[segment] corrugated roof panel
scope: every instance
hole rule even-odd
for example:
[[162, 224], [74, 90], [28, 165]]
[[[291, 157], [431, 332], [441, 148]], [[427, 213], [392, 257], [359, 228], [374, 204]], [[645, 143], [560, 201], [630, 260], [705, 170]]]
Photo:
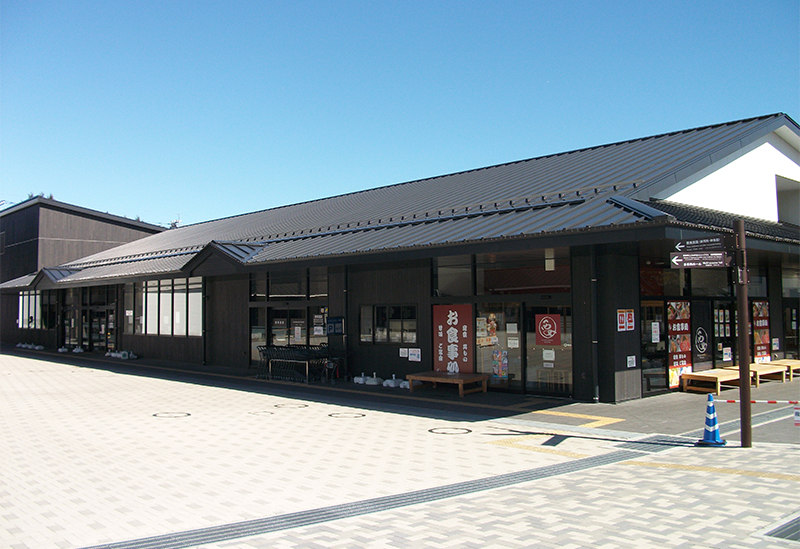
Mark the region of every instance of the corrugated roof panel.
[[173, 273], [179, 273], [181, 268], [196, 254], [186, 254], [188, 255], [172, 256], [163, 258], [129, 262], [88, 268], [60, 279], [59, 283], [68, 284], [92, 280], [97, 280], [149, 275], [163, 275]]
[[[427, 212], [461, 210], [468, 205], [491, 204], [526, 197], [551, 199], [557, 194], [642, 179], [638, 187], [625, 190], [626, 194], [645, 192], [649, 186], [693, 164], [699, 166], [718, 150], [743, 143], [783, 123], [795, 130], [796, 126], [788, 117], [779, 114], [567, 152], [399, 184], [172, 229], [83, 259], [97, 261], [167, 250], [197, 250], [215, 241], [275, 240], [279, 236], [315, 233], [342, 226], [381, 223]], [[499, 234], [535, 234], [539, 232], [598, 225], [600, 217], [593, 218], [587, 213], [596, 207], [610, 223], [626, 223], [627, 215], [610, 214], [608, 209], [596, 205], [592, 207], [577, 207], [561, 212], [544, 209], [529, 220], [527, 215], [493, 219], [473, 218], [435, 227], [446, 241], [459, 241]], [[391, 248], [425, 240], [433, 227], [420, 225], [415, 229], [386, 229], [341, 237], [324, 237], [324, 246], [314, 239], [302, 246], [296, 243], [279, 246], [300, 254], [319, 249], [321, 253], [349, 253], [354, 249]], [[337, 252], [329, 243], [341, 243], [342, 249]], [[270, 251], [266, 250], [255, 257], [270, 256]]]

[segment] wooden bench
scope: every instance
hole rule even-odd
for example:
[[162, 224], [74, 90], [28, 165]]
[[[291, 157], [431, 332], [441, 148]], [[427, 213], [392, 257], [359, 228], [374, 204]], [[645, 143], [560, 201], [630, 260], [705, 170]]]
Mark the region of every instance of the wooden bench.
[[769, 364], [784, 366], [789, 377], [789, 381], [793, 381], [794, 371], [797, 370], [800, 374], [800, 360], [794, 359], [777, 359], [779, 360], [774, 360]]
[[[786, 366], [773, 364], [769, 362], [764, 363], [754, 363], [750, 364], [749, 369], [751, 375], [755, 383], [756, 388], [760, 386], [761, 378], [774, 375], [779, 376], [782, 382], [786, 382]], [[723, 369], [739, 372], [739, 366], [728, 366]]]
[[[432, 383], [435, 389], [437, 383], [443, 383], [458, 384], [459, 396], [462, 397], [466, 394], [480, 391], [487, 392], [487, 387], [489, 374], [469, 373], [451, 373], [439, 371], [430, 371], [414, 374], [407, 374], [406, 378], [409, 382], [409, 390], [413, 393], [414, 385], [413, 381], [428, 382]], [[480, 386], [468, 389], [463, 388], [466, 384], [480, 383]]]
[[[727, 384], [738, 385], [739, 381], [739, 374], [738, 369], [713, 369], [700, 372], [685, 373], [681, 375], [682, 391], [714, 392], [718, 397], [721, 392], [721, 384]], [[714, 389], [694, 385], [690, 385], [690, 381], [694, 381], [710, 383], [716, 384]]]

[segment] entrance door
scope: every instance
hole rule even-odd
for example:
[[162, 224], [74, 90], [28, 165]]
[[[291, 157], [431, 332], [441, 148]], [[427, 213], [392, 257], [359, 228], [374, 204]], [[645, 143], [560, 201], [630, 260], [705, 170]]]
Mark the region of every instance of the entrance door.
[[560, 396], [570, 396], [572, 392], [572, 323], [570, 307], [543, 307], [527, 307], [525, 316], [526, 346], [526, 391], [541, 394], [552, 394]]
[[786, 358], [798, 359], [798, 322], [800, 322], [800, 301], [795, 298], [784, 298], [784, 309], [783, 313], [784, 331], [784, 349]]
[[106, 340], [107, 336], [106, 332], [107, 328], [106, 319], [106, 312], [94, 310], [88, 312], [91, 319], [90, 324], [90, 335], [89, 350], [106, 351]]
[[522, 389], [522, 355], [521, 342], [520, 307], [519, 303], [488, 303], [478, 305], [476, 321], [476, 372], [490, 374], [490, 386], [498, 388]]
[[668, 390], [667, 375], [667, 368], [666, 327], [663, 301], [641, 301], [641, 320], [642, 324], [641, 331], [642, 373], [642, 392], [643, 396], [651, 395]]
[[715, 301], [712, 313], [712, 318], [714, 326], [713, 335], [714, 364], [717, 369], [739, 363], [736, 360], [737, 347], [736, 342], [736, 307], [734, 303], [730, 301]]

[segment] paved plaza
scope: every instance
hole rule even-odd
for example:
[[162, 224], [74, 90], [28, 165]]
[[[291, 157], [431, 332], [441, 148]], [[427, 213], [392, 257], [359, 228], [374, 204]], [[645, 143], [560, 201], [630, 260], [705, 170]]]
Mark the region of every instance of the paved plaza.
[[[754, 408], [754, 448], [740, 448], [734, 431], [726, 448], [694, 447], [702, 426], [705, 396], [675, 393], [620, 405], [578, 404], [479, 394], [447, 400], [432, 392], [416, 391], [417, 399], [376, 396], [364, 398], [347, 383], [317, 391], [297, 385], [184, 374], [105, 362], [10, 353], [0, 355], [0, 546], [11, 549], [160, 548], [199, 547], [210, 549], [301, 548], [572, 548], [663, 547], [686, 548], [800, 548], [800, 542], [774, 537], [777, 529], [796, 529], [800, 510], [800, 428], [793, 425], [791, 407]], [[776, 390], [785, 398], [798, 394], [800, 380], [753, 390], [753, 399]], [[663, 417], [686, 405], [697, 410], [696, 416], [668, 422]], [[735, 404], [719, 404], [720, 414], [728, 414]]]

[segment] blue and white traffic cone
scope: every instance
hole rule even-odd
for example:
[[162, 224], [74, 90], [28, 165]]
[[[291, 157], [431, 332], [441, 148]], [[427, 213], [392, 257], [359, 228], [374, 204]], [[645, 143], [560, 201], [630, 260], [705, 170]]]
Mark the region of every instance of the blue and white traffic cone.
[[707, 446], [720, 447], [726, 445], [726, 441], [720, 438], [719, 428], [715, 408], [713, 395], [709, 393], [707, 403], [705, 425], [703, 438], [696, 443], [697, 446]]

